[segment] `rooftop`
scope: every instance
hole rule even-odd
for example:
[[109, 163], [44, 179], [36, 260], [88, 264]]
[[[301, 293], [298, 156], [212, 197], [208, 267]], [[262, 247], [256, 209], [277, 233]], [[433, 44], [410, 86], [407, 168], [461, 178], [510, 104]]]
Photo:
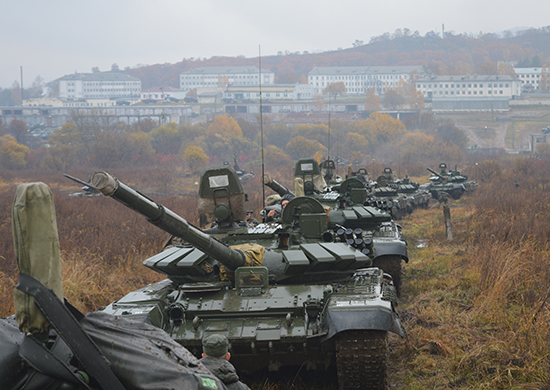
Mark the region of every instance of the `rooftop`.
[[422, 65], [417, 66], [370, 66], [348, 67], [314, 67], [307, 75], [360, 75], [385, 74], [407, 74], [415, 71], [422, 72]]
[[[254, 66], [229, 66], [223, 67], [201, 67], [189, 70], [182, 73], [183, 74], [230, 74], [259, 74], [259, 69]], [[262, 69], [262, 73], [272, 73], [270, 70]]]
[[140, 81], [140, 79], [120, 72], [95, 72], [91, 73], [77, 73], [63, 76], [57, 80], [71, 80], [94, 81]]

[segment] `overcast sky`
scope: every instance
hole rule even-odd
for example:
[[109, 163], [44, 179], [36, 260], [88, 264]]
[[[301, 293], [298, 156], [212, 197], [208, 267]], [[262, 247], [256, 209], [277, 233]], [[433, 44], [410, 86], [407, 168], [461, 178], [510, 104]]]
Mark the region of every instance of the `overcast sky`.
[[73, 0], [0, 0], [0, 88], [9, 88], [15, 80], [20, 81], [20, 67], [23, 66], [23, 82], [26, 89], [39, 74], [47, 82], [74, 72], [90, 72], [92, 67], [97, 66], [103, 71], [110, 70], [112, 64], [117, 63], [121, 69], [142, 64], [175, 63], [187, 58], [222, 56], [236, 56], [257, 57], [259, 45], [263, 56], [272, 55], [280, 51], [325, 51], [351, 47], [355, 40], [369, 41], [371, 37], [405, 28], [424, 34], [429, 31], [441, 32], [443, 22], [446, 30], [458, 33], [500, 32], [522, 26], [539, 28], [550, 24], [550, 2], [536, 0], [391, 0], [387, 1], [345, 0], [283, 0], [273, 1], [251, 0]]

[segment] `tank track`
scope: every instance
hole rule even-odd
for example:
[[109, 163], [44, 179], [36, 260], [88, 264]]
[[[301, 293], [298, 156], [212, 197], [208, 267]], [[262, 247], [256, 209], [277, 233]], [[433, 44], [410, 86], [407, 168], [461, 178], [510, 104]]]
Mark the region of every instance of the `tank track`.
[[401, 291], [402, 279], [402, 275], [403, 271], [402, 264], [403, 260], [398, 256], [383, 256], [380, 258], [374, 258], [373, 266], [381, 269], [392, 276], [393, 282], [398, 296], [400, 296]]
[[388, 377], [387, 373], [388, 361], [388, 352], [387, 331], [359, 330], [351, 330], [339, 334], [336, 343], [336, 356], [339, 390], [384, 390], [388, 388]]

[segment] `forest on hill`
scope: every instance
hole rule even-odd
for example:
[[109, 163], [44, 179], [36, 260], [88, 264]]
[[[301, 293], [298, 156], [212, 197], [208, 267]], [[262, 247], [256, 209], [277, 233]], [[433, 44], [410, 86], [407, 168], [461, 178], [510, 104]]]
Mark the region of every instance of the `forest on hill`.
[[[297, 52], [279, 52], [278, 55], [262, 57], [262, 67], [275, 72], [275, 83], [289, 83], [304, 82], [309, 72], [315, 67], [338, 66], [379, 66], [420, 65], [429, 73], [441, 75], [448, 74], [496, 74], [498, 61], [510, 62], [524, 67], [550, 65], [550, 26], [538, 29], [534, 28], [513, 33], [509, 31], [501, 35], [486, 33], [480, 33], [476, 35], [446, 33], [443, 40], [439, 34], [432, 31], [422, 36], [417, 32], [412, 32], [408, 29], [399, 29], [392, 33], [386, 33], [373, 38], [367, 43], [356, 41], [351, 48], [321, 53]], [[179, 75], [183, 72], [199, 67], [210, 66], [258, 66], [258, 58], [230, 57], [213, 57], [208, 59], [204, 58], [190, 58], [174, 64], [166, 63], [140, 67], [125, 72], [141, 79], [143, 90], [155, 86], [171, 86], [179, 88]]]

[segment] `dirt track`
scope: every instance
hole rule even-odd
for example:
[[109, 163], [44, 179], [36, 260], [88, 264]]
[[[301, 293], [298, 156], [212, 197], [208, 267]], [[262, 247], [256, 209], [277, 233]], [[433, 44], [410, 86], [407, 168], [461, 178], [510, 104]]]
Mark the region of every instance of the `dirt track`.
[[479, 130], [480, 130], [479, 126], [472, 126], [464, 125], [457, 123], [458, 127], [465, 131], [466, 134], [470, 140], [472, 145], [476, 144], [480, 148], [505, 148], [505, 142], [507, 127], [507, 123], [501, 123], [495, 124], [490, 128], [495, 131], [495, 135], [490, 139], [485, 139], [478, 135]]

